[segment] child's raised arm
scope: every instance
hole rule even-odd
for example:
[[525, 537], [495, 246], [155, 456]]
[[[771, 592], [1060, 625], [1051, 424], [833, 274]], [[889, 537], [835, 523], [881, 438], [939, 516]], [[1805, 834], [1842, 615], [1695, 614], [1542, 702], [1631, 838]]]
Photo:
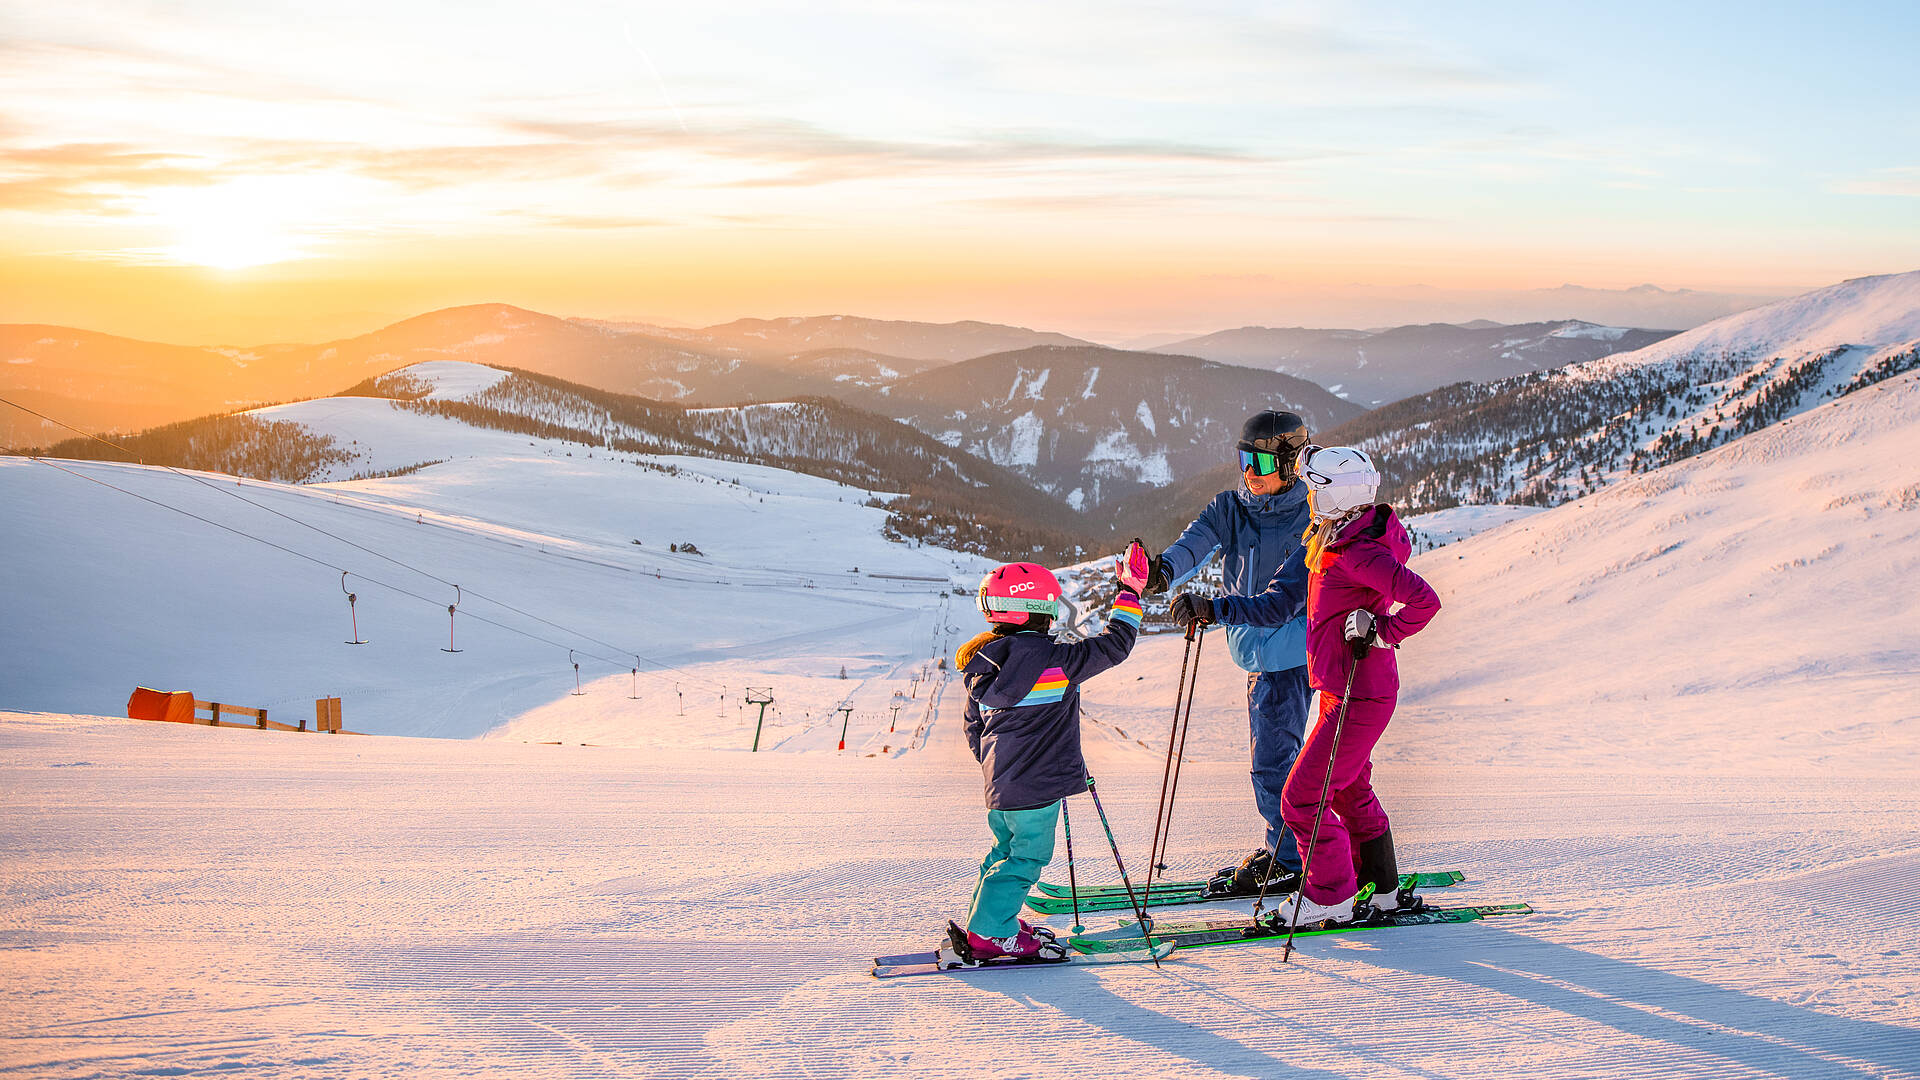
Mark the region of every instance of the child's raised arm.
[[1106, 628], [1100, 635], [1079, 642], [1054, 645], [1053, 660], [1069, 682], [1076, 684], [1117, 665], [1127, 658], [1136, 642], [1142, 615], [1142, 608], [1137, 594], [1124, 588], [1115, 598]]

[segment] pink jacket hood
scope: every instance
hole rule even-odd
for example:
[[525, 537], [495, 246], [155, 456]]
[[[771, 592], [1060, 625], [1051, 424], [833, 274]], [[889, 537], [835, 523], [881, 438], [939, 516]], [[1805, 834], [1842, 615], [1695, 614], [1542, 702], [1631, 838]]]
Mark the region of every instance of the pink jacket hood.
[[[1343, 527], [1308, 567], [1307, 632], [1310, 683], [1314, 688], [1337, 695], [1343, 692], [1353, 660], [1343, 634], [1347, 613], [1363, 607], [1375, 615], [1382, 645], [1394, 645], [1422, 629], [1440, 609], [1440, 600], [1429, 585], [1405, 565], [1412, 552], [1411, 537], [1390, 506], [1381, 503], [1363, 511]], [[1387, 700], [1396, 696], [1399, 684], [1394, 649], [1376, 646], [1361, 662], [1353, 677], [1351, 697]]]

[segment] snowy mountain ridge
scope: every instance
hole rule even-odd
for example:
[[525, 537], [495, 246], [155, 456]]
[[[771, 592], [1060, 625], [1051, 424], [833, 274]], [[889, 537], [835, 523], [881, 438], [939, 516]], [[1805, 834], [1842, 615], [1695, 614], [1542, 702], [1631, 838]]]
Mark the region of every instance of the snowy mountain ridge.
[[1578, 319], [1511, 325], [1493, 323], [1409, 325], [1369, 331], [1330, 329], [1246, 327], [1159, 346], [1153, 351], [1200, 356], [1212, 360], [1275, 370], [1315, 382], [1360, 405], [1373, 407], [1460, 381], [1484, 382], [1637, 349], [1669, 337], [1673, 332], [1600, 325]]
[[1362, 409], [1307, 381], [1277, 373], [1194, 358], [1093, 347], [1041, 346], [959, 362], [897, 381], [855, 401], [930, 434], [944, 443], [1020, 473], [1076, 511], [1087, 511], [1104, 525], [1107, 505], [1143, 490], [1165, 487], [1228, 457], [1248, 403], [1296, 411], [1321, 427], [1358, 415]]
[[1906, 273], [1857, 278], [1718, 319], [1644, 348], [1578, 365], [1576, 371], [1600, 378], [1624, 367], [1705, 360], [1721, 356], [1753, 356], [1761, 352], [1806, 355], [1846, 346], [1884, 347], [1920, 341], [1920, 270]]
[[1446, 387], [1378, 409], [1322, 436], [1327, 440], [1364, 446], [1382, 456], [1387, 498], [1417, 510], [1443, 509], [1454, 505], [1508, 503], [1551, 506], [1664, 464], [1679, 461], [1920, 365], [1920, 271], [1858, 279], [1722, 319], [1637, 351], [1489, 383]]

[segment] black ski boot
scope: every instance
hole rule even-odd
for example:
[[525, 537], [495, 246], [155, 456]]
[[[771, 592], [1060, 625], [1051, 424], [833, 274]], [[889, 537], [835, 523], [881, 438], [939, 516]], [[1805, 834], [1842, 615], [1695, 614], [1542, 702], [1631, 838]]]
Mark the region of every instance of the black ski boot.
[[966, 931], [950, 920], [947, 929], [947, 940], [938, 949], [938, 964], [943, 969], [950, 969], [978, 966], [979, 962], [975, 960]]
[[1263, 848], [1255, 851], [1238, 865], [1222, 868], [1209, 881], [1203, 892], [1206, 897], [1215, 898], [1254, 896], [1260, 894], [1264, 888], [1269, 895], [1283, 896], [1299, 888], [1299, 873], [1282, 866], [1276, 866], [1271, 852]]
[[1361, 885], [1372, 884], [1374, 891], [1369, 903], [1371, 911], [1359, 913], [1381, 919], [1395, 915], [1417, 912], [1426, 909], [1424, 898], [1415, 894], [1411, 885], [1404, 890], [1400, 888], [1397, 862], [1390, 830], [1380, 836], [1357, 843], [1358, 880]]

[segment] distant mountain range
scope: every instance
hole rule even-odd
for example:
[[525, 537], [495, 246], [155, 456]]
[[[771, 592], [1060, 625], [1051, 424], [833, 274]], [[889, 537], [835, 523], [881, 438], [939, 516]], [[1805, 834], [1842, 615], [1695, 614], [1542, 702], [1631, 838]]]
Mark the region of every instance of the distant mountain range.
[[1460, 325], [1445, 324], [1413, 325], [1375, 331], [1324, 329], [1246, 327], [1159, 346], [1152, 351], [1197, 356], [1218, 361], [1271, 369], [1314, 382], [1367, 409], [1460, 381], [1482, 382], [1581, 362], [1650, 345], [1673, 335], [1674, 331], [1602, 326], [1577, 320], [1511, 325], [1481, 321]]
[[848, 350], [915, 361], [951, 362], [1038, 345], [1080, 346], [1094, 344], [1056, 333], [974, 321], [939, 324], [833, 315], [774, 319], [744, 319], [699, 329], [666, 328], [644, 324], [603, 324], [627, 327], [654, 337], [679, 341], [708, 353], [737, 355], [761, 361], [787, 361], [826, 350]]
[[[1920, 366], [1920, 271], [1853, 280], [1714, 321], [1640, 349], [1554, 370], [1454, 385], [1406, 398], [1313, 433], [1317, 442], [1361, 446], [1378, 454], [1385, 479], [1381, 498], [1411, 513], [1497, 503], [1551, 506], [1594, 492], [1631, 475], [1700, 453]], [[1169, 543], [1209, 495], [1239, 483], [1231, 465], [1221, 465], [1118, 501], [1099, 515], [1119, 528], [1129, 522], [1152, 542]]]
[[1298, 412], [1316, 427], [1331, 427], [1364, 411], [1306, 380], [1192, 357], [1123, 351], [1094, 346], [1042, 346], [950, 364], [850, 398], [867, 408], [896, 417], [947, 444], [1021, 473], [1077, 510], [1109, 503], [1148, 488], [1164, 486], [1230, 458], [1242, 420], [1267, 407]]
[[[1324, 426], [1357, 416], [1360, 409], [1299, 378], [1203, 360], [1111, 350], [1058, 335], [978, 323], [918, 324], [842, 318], [737, 322], [696, 332], [560, 319], [498, 304], [431, 312], [361, 337], [323, 345], [279, 345], [247, 350], [160, 345], [43, 326], [0, 328], [0, 351], [14, 354], [0, 378], [21, 403], [91, 430], [147, 427], [266, 402], [322, 396], [411, 364], [452, 359], [521, 370], [658, 402], [728, 404], [829, 397], [903, 420], [945, 442], [1024, 476], [1077, 509], [1170, 481], [1225, 456], [1231, 429], [1248, 413], [1267, 407], [1294, 408]], [[6, 409], [5, 443], [46, 445], [72, 435]], [[964, 359], [970, 349], [1011, 342], [1022, 348]], [[903, 356], [845, 344], [861, 340], [912, 354]]]
[[[745, 320], [699, 331], [563, 319], [498, 303], [437, 310], [355, 338], [319, 344], [277, 344], [243, 348], [164, 345], [55, 326], [24, 324], [0, 326], [0, 389], [27, 406], [93, 430], [132, 430], [268, 402], [316, 397], [411, 364], [450, 359], [526, 369], [601, 388], [666, 401], [728, 403], [838, 394], [848, 387], [876, 386], [967, 357], [1039, 344], [1082, 344], [1062, 335], [980, 323], [930, 324], [829, 317], [771, 321]], [[0, 445], [33, 445], [56, 441], [69, 435], [10, 410], [0, 410]]]
[[[822, 395], [876, 403], [865, 391], [912, 396], [904, 381], [954, 363], [1038, 347], [1101, 348], [1058, 333], [977, 322], [938, 324], [830, 316], [768, 320], [748, 319], [697, 329], [555, 317], [498, 303], [433, 311], [358, 337], [317, 344], [274, 344], [245, 347], [183, 346], [133, 340], [58, 326], [23, 324], [0, 326], [0, 389], [23, 404], [91, 430], [133, 430], [269, 402], [314, 397], [411, 364], [449, 358], [519, 368], [655, 400], [720, 404]], [[1274, 370], [1326, 386], [1361, 407], [1454, 381], [1498, 377], [1630, 348], [1650, 333], [1560, 322], [1527, 327], [1406, 327], [1385, 331], [1243, 329], [1211, 335], [1154, 351]], [[67, 436], [13, 410], [0, 410], [0, 445], [43, 445]], [[935, 400], [950, 405], [942, 391], [929, 389]]]
[[[1851, 281], [1674, 334], [1580, 323], [1401, 327], [1382, 331], [1238, 329], [1144, 352], [1105, 348], [1042, 332], [977, 323], [919, 324], [844, 318], [749, 320], [696, 330], [560, 319], [498, 304], [444, 310], [342, 342], [235, 349], [158, 345], [49, 326], [0, 326], [0, 393], [94, 430], [145, 426], [270, 400], [324, 396], [417, 362], [459, 360], [518, 370], [520, 381], [563, 380], [566, 395], [625, 394], [620, 409], [679, 415], [694, 404], [809, 403], [800, 413], [734, 410], [725, 436], [691, 421], [672, 450], [730, 457], [770, 452], [837, 479], [916, 492], [925, 538], [966, 521], [934, 521], [944, 501], [973, 523], [1033, 524], [1032, 549], [1062, 550], [1132, 529], [1164, 543], [1212, 493], [1238, 482], [1227, 459], [1238, 422], [1260, 407], [1301, 412], [1319, 441], [1361, 444], [1382, 455], [1387, 498], [1413, 511], [1498, 502], [1550, 505], [1726, 442], [1920, 364], [1920, 272]], [[1258, 360], [1314, 371], [1350, 395], [1449, 380], [1369, 411], [1301, 377], [1255, 366]], [[7, 444], [48, 445], [68, 436], [0, 409]], [[857, 448], [882, 419], [889, 449], [858, 467], [833, 446], [837, 424]], [[286, 444], [272, 433], [232, 426], [219, 440], [234, 455]], [[296, 471], [317, 461], [304, 450], [275, 465]], [[917, 467], [954, 481], [907, 486]], [[1011, 341], [1019, 347], [968, 357], [969, 350]], [[192, 433], [156, 434], [153, 446], [171, 446]]]

